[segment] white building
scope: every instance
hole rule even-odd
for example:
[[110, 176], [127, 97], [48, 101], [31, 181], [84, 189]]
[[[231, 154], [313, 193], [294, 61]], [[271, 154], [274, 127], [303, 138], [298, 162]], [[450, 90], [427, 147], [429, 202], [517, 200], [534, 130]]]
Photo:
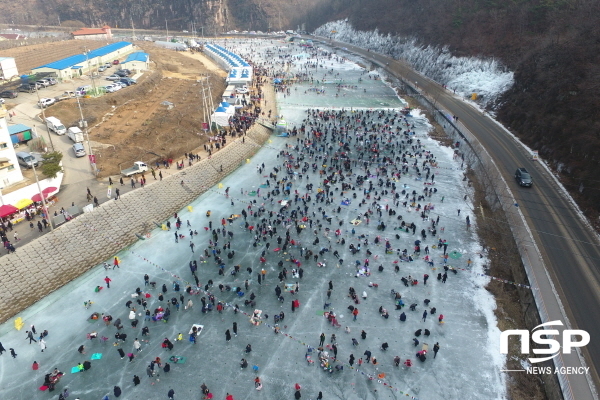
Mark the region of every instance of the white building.
[[14, 77], [19, 77], [18, 70], [16, 64], [15, 59], [11, 57], [0, 57], [0, 79], [9, 80]]
[[16, 153], [11, 140], [6, 121], [7, 111], [3, 105], [0, 105], [0, 189], [6, 187], [23, 180], [23, 176], [16, 157]]
[[141, 71], [145, 71], [149, 69], [149, 54], [142, 52], [135, 52], [128, 55], [127, 59], [120, 64], [121, 69], [128, 69], [132, 71], [140, 72]]
[[107, 24], [101, 28], [82, 28], [78, 30], [71, 33], [74, 39], [85, 40], [103, 40], [112, 39], [112, 34], [111, 29]]

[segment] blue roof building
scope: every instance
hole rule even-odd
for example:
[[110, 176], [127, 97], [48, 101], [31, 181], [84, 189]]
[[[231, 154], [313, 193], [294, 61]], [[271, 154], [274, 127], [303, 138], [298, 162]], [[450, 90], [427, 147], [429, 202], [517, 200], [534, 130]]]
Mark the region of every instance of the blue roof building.
[[126, 60], [121, 63], [121, 67], [137, 71], [143, 71], [149, 69], [149, 54], [142, 52], [135, 52], [128, 55]]
[[40, 73], [53, 73], [59, 78], [64, 79], [68, 79], [79, 76], [94, 70], [106, 62], [121, 58], [125, 55], [133, 51], [133, 44], [125, 41], [119, 41], [88, 52], [87, 55], [83, 54], [75, 55], [31, 69], [33, 74]]

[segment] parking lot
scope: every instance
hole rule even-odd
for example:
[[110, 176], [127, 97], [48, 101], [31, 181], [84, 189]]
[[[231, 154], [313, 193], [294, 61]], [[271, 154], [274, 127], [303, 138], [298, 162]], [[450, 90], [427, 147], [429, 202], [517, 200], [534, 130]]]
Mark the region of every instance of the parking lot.
[[[89, 76], [83, 76], [77, 79], [61, 82], [47, 87], [41, 88], [31, 93], [19, 92], [18, 98], [4, 100], [12, 115], [9, 121], [9, 125], [19, 123], [32, 127], [36, 133], [44, 138], [48, 146], [48, 150], [54, 149], [63, 153], [63, 166], [65, 170], [64, 184], [71, 184], [91, 180], [94, 176], [87, 157], [76, 157], [72, 149], [73, 143], [66, 135], [59, 136], [48, 131], [42, 116], [44, 111], [46, 117], [53, 116], [53, 104], [42, 110], [38, 104], [38, 98], [60, 98], [66, 92], [76, 92], [77, 88], [83, 86], [90, 86], [103, 87], [113, 83], [105, 78], [118, 70], [118, 66], [114, 66], [94, 78], [93, 82]], [[18, 151], [28, 151], [27, 145], [21, 143]], [[89, 144], [84, 143], [86, 151], [89, 155]], [[68, 120], [62, 122], [68, 125]]]

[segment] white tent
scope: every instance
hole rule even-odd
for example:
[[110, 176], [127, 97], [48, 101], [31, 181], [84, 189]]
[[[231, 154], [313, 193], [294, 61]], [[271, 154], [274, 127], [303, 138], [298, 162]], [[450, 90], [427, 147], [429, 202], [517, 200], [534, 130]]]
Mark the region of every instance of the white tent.
[[226, 110], [224, 111], [230, 115], [236, 114], [235, 113], [235, 107], [227, 102], [222, 102], [220, 106]]
[[217, 125], [225, 127], [229, 125], [229, 118], [230, 118], [232, 114], [228, 113], [222, 106], [219, 106], [211, 116], [211, 121]]

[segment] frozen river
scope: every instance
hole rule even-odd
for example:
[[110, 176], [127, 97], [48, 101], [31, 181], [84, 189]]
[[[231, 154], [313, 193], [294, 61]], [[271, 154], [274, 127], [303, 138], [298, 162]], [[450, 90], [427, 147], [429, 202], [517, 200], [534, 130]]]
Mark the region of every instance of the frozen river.
[[[113, 386], [119, 386], [124, 399], [166, 399], [169, 388], [175, 390], [175, 399], [201, 398], [200, 385], [205, 382], [216, 399], [225, 399], [228, 392], [238, 399], [293, 399], [297, 382], [303, 399], [316, 399], [320, 390], [324, 399], [395, 399], [408, 395], [420, 399], [505, 399], [505, 386], [492, 296], [483, 288], [488, 280], [480, 275], [483, 262], [475, 233], [466, 229], [466, 215], [474, 226], [473, 206], [466, 199], [460, 158], [454, 158], [452, 150], [427, 137], [430, 124], [416, 109], [406, 119], [411, 135], [388, 135], [389, 140], [417, 158], [408, 157], [408, 169], [393, 180], [398, 192], [422, 194], [424, 186], [437, 191], [418, 203], [434, 206], [423, 221], [420, 211], [402, 196], [398, 207], [389, 187], [378, 187], [378, 179], [387, 180], [381, 162], [367, 162], [370, 144], [363, 143], [364, 155], [355, 146], [367, 137], [356, 137], [357, 130], [351, 129], [346, 137], [353, 137], [349, 159], [351, 170], [342, 172], [352, 187], [343, 190], [338, 176], [331, 185], [330, 204], [315, 201], [329, 171], [318, 158], [334, 152], [347, 140], [341, 137], [325, 142], [311, 136], [307, 146], [304, 135], [288, 138], [274, 137], [247, 163], [180, 212], [183, 238], [174, 242], [175, 218], [171, 218], [172, 231], [155, 230], [149, 238], [119, 252], [121, 268], [106, 271], [100, 266], [20, 314], [26, 326], [17, 333], [12, 321], [0, 327], [0, 340], [6, 349], [15, 348], [17, 359], [5, 352], [0, 359], [0, 391], [3, 399], [50, 399], [68, 387], [71, 399], [114, 399]], [[348, 126], [382, 122], [366, 110], [393, 116], [406, 105], [374, 72], [367, 73], [356, 63], [309, 50], [277, 42], [228, 43], [229, 47], [258, 61], [277, 60], [280, 55], [295, 55], [293, 66], [279, 68], [289, 73], [313, 73], [313, 81], [292, 85], [289, 94], [278, 93], [278, 108], [290, 127], [300, 128], [309, 108], [339, 112], [344, 107], [347, 120], [311, 118], [314, 127], [331, 130]], [[169, 322], [147, 321], [132, 295], [138, 287], [149, 294], [148, 307], [152, 311], [174, 297], [194, 301], [191, 309], [171, 307]], [[202, 288], [210, 280], [216, 301], [239, 305], [242, 312], [234, 313], [232, 307], [202, 313], [201, 297], [209, 297], [205, 291], [193, 296], [183, 291], [187, 285], [196, 285], [188, 264], [195, 259]], [[224, 226], [234, 237], [217, 235], [225, 274], [221, 275], [214, 256], [202, 259], [212, 237], [211, 229], [221, 228], [222, 219], [239, 214]], [[93, 311], [122, 319], [126, 341], [115, 346], [116, 327], [88, 319]], [[145, 369], [158, 356], [163, 364], [173, 355], [186, 357], [185, 364], [170, 363], [170, 372], [149, 378]], [[412, 164], [424, 162], [424, 154], [435, 156], [434, 185], [424, 185], [425, 171], [419, 181]], [[445, 284], [435, 278], [444, 271], [442, 251], [434, 247], [440, 239], [448, 241], [448, 252], [455, 252], [448, 262], [458, 273], [449, 272]], [[286, 285], [300, 284], [297, 295], [283, 291], [283, 304], [274, 293], [283, 266], [287, 269]], [[299, 197], [308, 195], [305, 228], [298, 233], [290, 217], [291, 210], [304, 211], [303, 201], [295, 199], [296, 190]], [[256, 230], [246, 229], [242, 209], [248, 213], [247, 224], [258, 227], [264, 217], [278, 232], [255, 240]], [[33, 323], [38, 331], [49, 330], [44, 353], [37, 343], [29, 344], [25, 330]], [[53, 392], [37, 390], [54, 367], [66, 373]], [[334, 372], [326, 372], [319, 365], [317, 346], [322, 332], [326, 336], [324, 345]], [[285, 175], [291, 185], [290, 196], [281, 192], [266, 196]], [[71, 374], [71, 368], [90, 359], [93, 353], [102, 353], [101, 359], [91, 360], [91, 370]], [[189, 342], [187, 333], [194, 323], [205, 326], [194, 344]], [[132, 300], [139, 314], [137, 327], [131, 327], [127, 301]], [[246, 279], [249, 285], [242, 298], [233, 291], [219, 291], [219, 284], [242, 288]], [[390, 290], [400, 291], [405, 307], [396, 311]], [[248, 319], [254, 308], [262, 310], [262, 323], [255, 327]], [[430, 348], [425, 362], [419, 361], [414, 355], [426, 342]], [[357, 365], [368, 349], [379, 363]], [[276, 237], [285, 237], [287, 223], [292, 242], [284, 250]], [[329, 324], [323, 312], [333, 310], [341, 328]], [[301, 163], [295, 174], [285, 174], [284, 162]], [[295, 258], [301, 262], [302, 278], [291, 277]], [[416, 224], [416, 234], [399, 229], [401, 221]], [[274, 314], [286, 313], [279, 325], [280, 334], [274, 334]], [[337, 335], [337, 361], [332, 361], [331, 334]], [[430, 337], [418, 336], [419, 346], [413, 344], [417, 329], [430, 330]], [[357, 267], [363, 270], [368, 257], [371, 276], [357, 276]], [[188, 223], [199, 233], [192, 238], [196, 252], [191, 250]], [[400, 278], [410, 276], [418, 280], [417, 285], [405, 286]], [[348, 297], [349, 287], [356, 289], [360, 305]], [[165, 337], [174, 343], [172, 352], [160, 346]], [[105, 286], [104, 276], [110, 276], [110, 286], [95, 294], [94, 287]], [[233, 333], [233, 322], [237, 322], [237, 335], [226, 341], [226, 329]], [[400, 155], [385, 145], [379, 156]], [[433, 267], [423, 260], [426, 245], [430, 251]], [[408, 129], [398, 115], [392, 128]], [[403, 249], [415, 259], [411, 262], [400, 261]], [[309, 249], [319, 256], [317, 261], [303, 258]], [[348, 308], [351, 304], [360, 310], [355, 322]], [[253, 292], [257, 307], [243, 305]], [[262, 379], [262, 391], [254, 390], [254, 377]], [[423, 311], [437, 308], [437, 313], [422, 320]], [[361, 251], [353, 255], [348, 246], [361, 243]], [[438, 216], [436, 236], [427, 230]], [[420, 255], [413, 254], [416, 240], [422, 240]], [[311, 353], [312, 365], [305, 360], [308, 346], [316, 349]], [[166, 287], [165, 302], [158, 299], [163, 283]], [[292, 313], [291, 300], [298, 299], [301, 306]], [[265, 282], [256, 280], [262, 267], [266, 272]], [[355, 181], [360, 174], [368, 177], [361, 187]], [[390, 316], [385, 320], [377, 310], [387, 308]], [[99, 339], [87, 340], [86, 334], [97, 331]], [[265, 212], [258, 218], [252, 216], [262, 204]], [[141, 340], [141, 353], [134, 349], [135, 337]], [[375, 211], [368, 222], [364, 217], [368, 207]], [[144, 273], [157, 288], [144, 285]], [[242, 357], [249, 361], [246, 369], [239, 368]], [[439, 343], [440, 351], [434, 359], [433, 344]], [[372, 202], [379, 197], [380, 217]], [[88, 310], [82, 305], [88, 298], [94, 302]], [[399, 367], [392, 365], [395, 355], [402, 359]], [[409, 369], [401, 364], [410, 358], [414, 364]], [[173, 281], [180, 283], [181, 292], [173, 291]], [[283, 224], [274, 223], [279, 212], [283, 215]], [[397, 318], [403, 311], [408, 318], [403, 323]], [[349, 364], [350, 353], [356, 358], [353, 369]], [[375, 186], [366, 200], [369, 181]], [[40, 364], [39, 371], [31, 370], [34, 360]], [[141, 383], [134, 387], [133, 375], [140, 377]], [[392, 251], [385, 253], [385, 242], [389, 240]], [[99, 231], [97, 240], [111, 240]], [[334, 284], [328, 300], [327, 291], [330, 280]], [[351, 220], [360, 221], [352, 234]], [[281, 156], [280, 151], [289, 151], [293, 158]], [[388, 164], [389, 172], [403, 163]], [[281, 201], [290, 201], [290, 206], [283, 210]], [[424, 273], [430, 276], [426, 286], [422, 282]], [[234, 265], [240, 265], [240, 272], [233, 276]], [[385, 341], [389, 346], [386, 352], [379, 348]], [[376, 229], [381, 222], [387, 226], [383, 231]], [[306, 172], [301, 171], [305, 161], [310, 166]], [[141, 336], [146, 325], [151, 334]], [[184, 341], [173, 340], [182, 332]], [[85, 344], [85, 355], [77, 352]], [[127, 353], [136, 355], [130, 363]], [[441, 313], [445, 323], [437, 322]], [[392, 216], [386, 206], [397, 212]], [[305, 68], [316, 63], [318, 68]]]

